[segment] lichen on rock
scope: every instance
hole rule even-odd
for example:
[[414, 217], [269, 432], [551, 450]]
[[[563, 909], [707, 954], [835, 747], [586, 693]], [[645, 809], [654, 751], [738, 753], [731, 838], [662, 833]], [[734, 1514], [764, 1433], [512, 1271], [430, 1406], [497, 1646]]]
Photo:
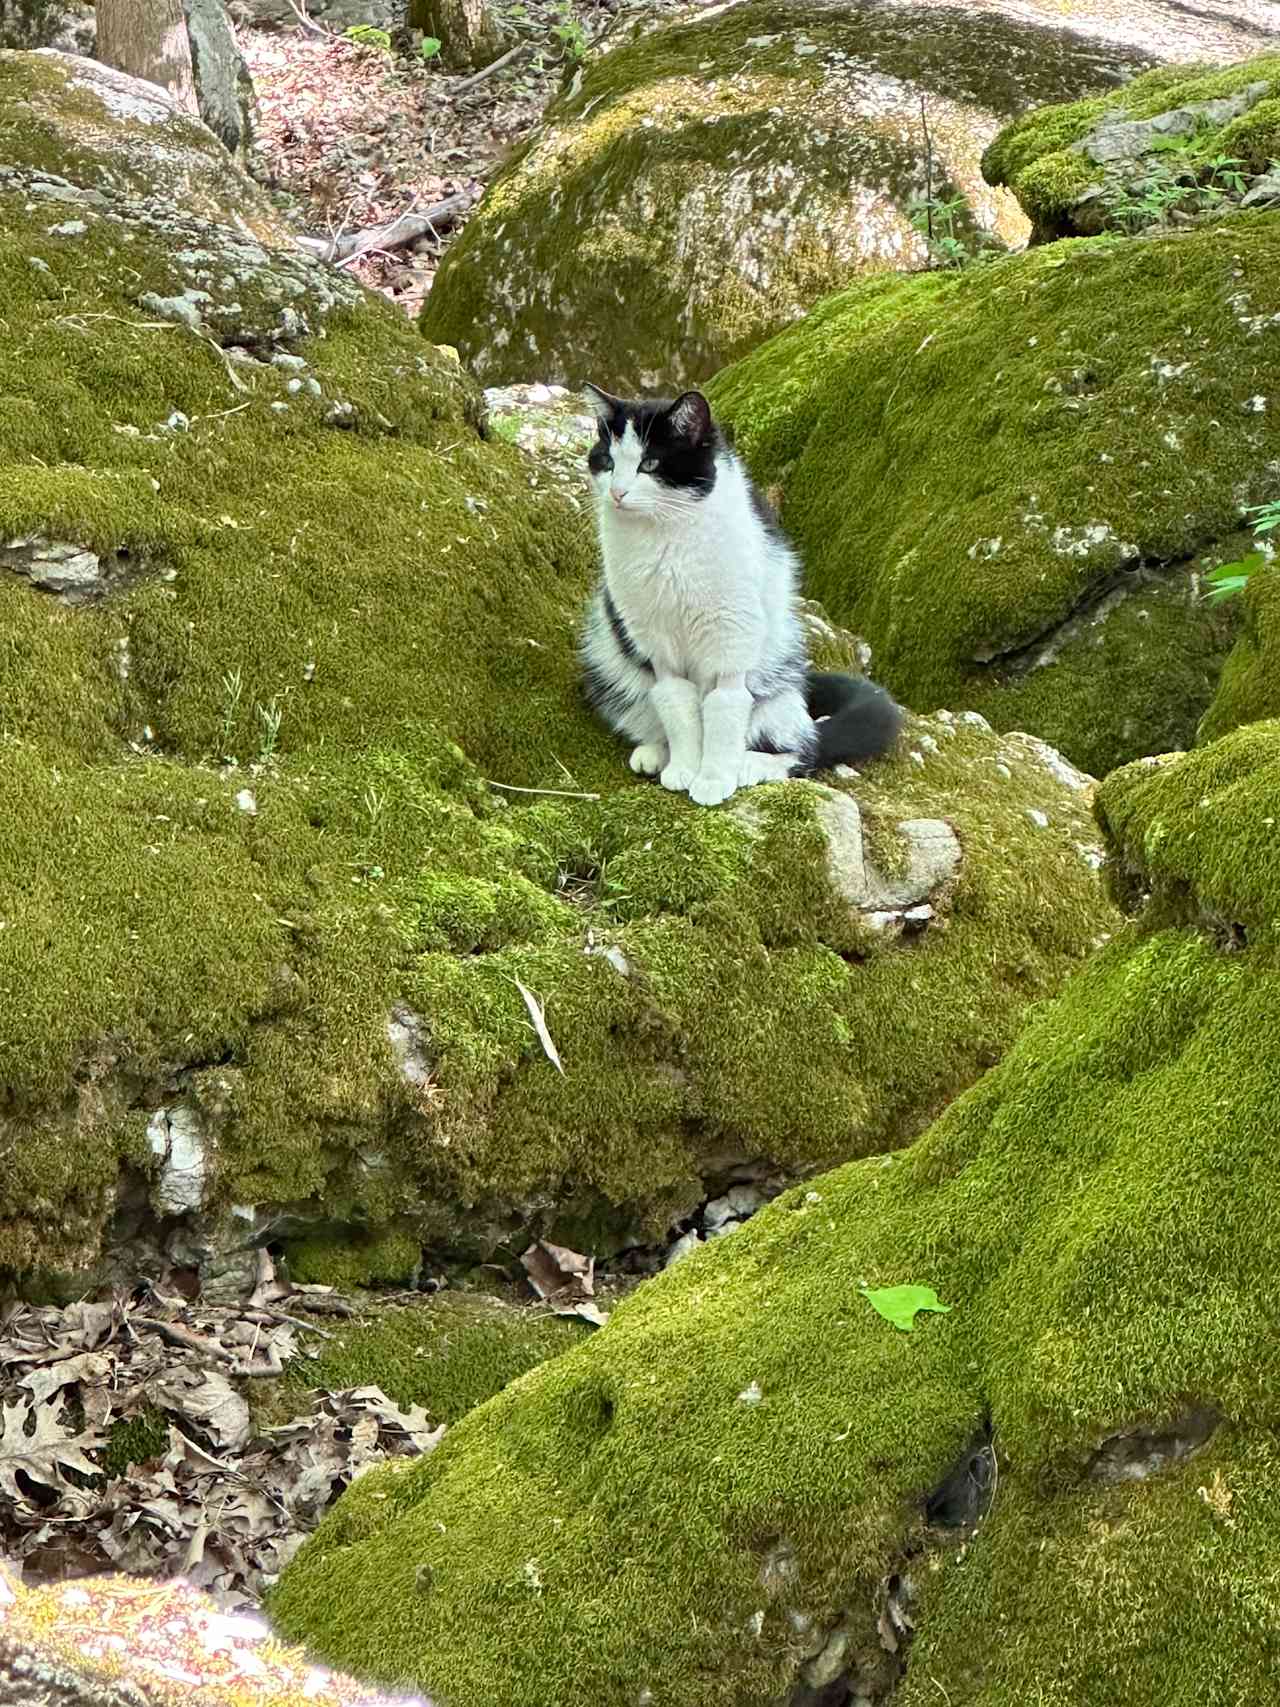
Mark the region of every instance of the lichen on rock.
[[1246, 543], [1245, 507], [1273, 497], [1278, 418], [1272, 403], [1280, 327], [1280, 215], [1238, 213], [1177, 236], [1083, 240], [1049, 246], [960, 273], [867, 281], [833, 297], [712, 382], [711, 400], [759, 482], [780, 491], [784, 523], [805, 554], [809, 590], [872, 645], [872, 671], [916, 709], [962, 705], [980, 711], [999, 728], [1032, 730], [1096, 776], [1140, 754], [1190, 745], [1240, 620], [1236, 608], [1205, 603], [1203, 572]]
[[[1248, 727], [1189, 756], [1134, 764], [1103, 784], [1097, 806], [1130, 920], [1056, 998], [1039, 1007], [1006, 1057], [905, 1152], [854, 1162], [795, 1189], [640, 1289], [586, 1345], [528, 1375], [454, 1428], [431, 1460], [362, 1480], [294, 1559], [272, 1601], [272, 1617], [334, 1661], [413, 1681], [457, 1702], [492, 1699], [532, 1707], [571, 1691], [604, 1707], [668, 1700], [708, 1707], [813, 1699], [800, 1686], [909, 1702], [1057, 1699], [1092, 1707], [1167, 1701], [1187, 1693], [1250, 1701], [1271, 1690], [1275, 1618], [1274, 1389], [1280, 1370], [1267, 1300], [1280, 1247], [1273, 1210], [1273, 1114], [1280, 1091], [1276, 892], [1280, 877], [1280, 723]], [[870, 1308], [862, 1289], [927, 1284], [950, 1309], [898, 1332]]]
[[873, 0], [856, 8], [750, 0], [621, 37], [580, 73], [494, 184], [439, 270], [421, 321], [430, 337], [455, 345], [485, 384], [534, 379], [601, 381], [615, 391], [649, 392], [702, 380], [858, 274], [924, 264], [929, 249], [908, 205], [917, 197], [959, 200], [956, 231], [970, 247], [1021, 242], [1026, 228], [1006, 197], [983, 183], [977, 160], [1002, 119], [1029, 104], [1108, 87], [1152, 62], [1144, 52], [1028, 22], [1026, 16]]

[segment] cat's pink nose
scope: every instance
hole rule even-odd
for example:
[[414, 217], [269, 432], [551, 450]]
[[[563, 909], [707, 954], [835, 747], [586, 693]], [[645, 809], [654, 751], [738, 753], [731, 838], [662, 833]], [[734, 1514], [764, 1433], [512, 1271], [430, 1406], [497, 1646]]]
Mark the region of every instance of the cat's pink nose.
[[616, 507], [621, 507], [624, 499], [626, 495], [626, 491], [613, 487], [611, 490], [611, 497], [613, 502]]

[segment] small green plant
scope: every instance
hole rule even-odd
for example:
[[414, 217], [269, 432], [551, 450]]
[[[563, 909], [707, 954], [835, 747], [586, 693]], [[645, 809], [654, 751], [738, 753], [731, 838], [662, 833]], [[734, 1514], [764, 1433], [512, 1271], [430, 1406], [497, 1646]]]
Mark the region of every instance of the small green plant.
[[281, 694], [275, 694], [267, 705], [257, 704], [256, 709], [257, 715], [262, 727], [262, 734], [259, 752], [259, 762], [263, 764], [269, 763], [275, 753], [284, 712]]
[[976, 258], [976, 252], [961, 239], [955, 225], [966, 208], [965, 198], [959, 195], [949, 198], [927, 195], [914, 198], [908, 203], [908, 217], [913, 227], [925, 240], [933, 266], [943, 268], [956, 268], [964, 266]]
[[[1207, 574], [1205, 578], [1210, 584], [1205, 597], [1210, 602], [1221, 603], [1237, 596], [1246, 589], [1252, 575], [1269, 566], [1271, 559], [1267, 552], [1260, 549], [1249, 553], [1243, 558], [1222, 564]], [[1280, 498], [1260, 505], [1250, 507], [1246, 513], [1256, 518], [1251, 525], [1255, 536], [1270, 534], [1280, 528]]]
[[1214, 212], [1246, 192], [1252, 180], [1241, 157], [1213, 152], [1214, 127], [1202, 124], [1195, 132], [1155, 138], [1148, 146], [1145, 160], [1139, 164], [1115, 165], [1106, 170], [1098, 199], [1115, 226], [1131, 234], [1170, 223], [1175, 217], [1185, 219]]
[[551, 35], [562, 44], [564, 58], [573, 64], [584, 58], [587, 46], [587, 36], [582, 24], [574, 14], [567, 0], [563, 0], [555, 9], [558, 20], [551, 28]]
[[489, 422], [489, 431], [494, 438], [509, 444], [517, 444], [522, 424], [520, 415], [513, 413], [491, 416]]
[[421, 59], [425, 61], [435, 60], [440, 54], [442, 47], [442, 39], [432, 36], [425, 36], [419, 44], [418, 52]]
[[220, 730], [220, 748], [222, 758], [230, 758], [231, 735], [236, 720], [243, 691], [243, 680], [241, 671], [237, 668], [225, 673], [221, 679], [223, 694], [223, 712]]
[[344, 32], [345, 38], [360, 46], [372, 48], [390, 54], [392, 47], [391, 36], [386, 30], [367, 24], [359, 24], [350, 27]]

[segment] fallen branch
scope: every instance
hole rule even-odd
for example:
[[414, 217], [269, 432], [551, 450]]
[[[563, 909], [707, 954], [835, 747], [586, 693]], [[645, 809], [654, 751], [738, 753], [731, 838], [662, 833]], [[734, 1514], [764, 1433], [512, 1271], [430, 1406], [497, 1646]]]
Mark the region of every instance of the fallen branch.
[[133, 1316], [129, 1320], [129, 1325], [133, 1330], [150, 1328], [170, 1343], [216, 1361], [235, 1364], [239, 1361], [236, 1354], [190, 1329], [175, 1323], [166, 1322], [158, 1319]]
[[324, 1338], [334, 1338], [333, 1333], [297, 1316], [265, 1306], [261, 1306], [244, 1310], [244, 1319], [260, 1324], [267, 1322], [291, 1325], [310, 1333], [316, 1334]]
[[467, 192], [459, 192], [419, 213], [405, 213], [387, 225], [367, 228], [330, 239], [302, 236], [297, 239], [300, 244], [326, 261], [340, 263], [376, 249], [394, 249], [403, 247], [423, 236], [437, 237], [456, 223], [471, 207], [473, 199]]
[[453, 99], [469, 92], [505, 67], [532, 50], [535, 44], [531, 41], [519, 43], [480, 71], [452, 85], [447, 92], [448, 98]]

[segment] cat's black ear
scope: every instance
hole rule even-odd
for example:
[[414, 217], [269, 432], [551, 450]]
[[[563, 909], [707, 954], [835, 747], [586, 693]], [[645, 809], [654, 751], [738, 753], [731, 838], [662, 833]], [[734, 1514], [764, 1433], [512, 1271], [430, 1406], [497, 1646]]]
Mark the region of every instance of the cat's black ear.
[[582, 388], [592, 406], [598, 420], [606, 424], [610, 422], [624, 406], [622, 401], [588, 381]]
[[667, 417], [674, 432], [680, 437], [695, 445], [703, 442], [711, 432], [712, 422], [709, 403], [700, 391], [686, 391], [673, 402], [667, 412]]

